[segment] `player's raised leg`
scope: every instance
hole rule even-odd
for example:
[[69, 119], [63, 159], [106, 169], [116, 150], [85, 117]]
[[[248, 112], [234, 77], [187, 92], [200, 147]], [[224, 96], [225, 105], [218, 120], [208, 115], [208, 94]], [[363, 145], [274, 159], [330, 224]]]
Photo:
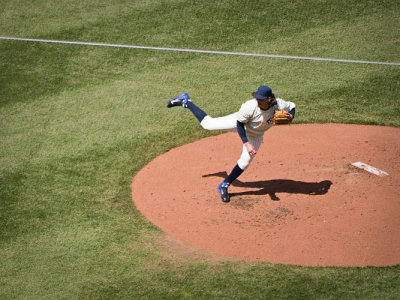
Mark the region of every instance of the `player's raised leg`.
[[210, 116], [200, 108], [194, 104], [187, 93], [183, 93], [177, 97], [168, 100], [166, 106], [169, 108], [177, 106], [181, 106], [190, 110], [200, 123], [203, 128], [207, 130], [216, 131], [222, 130], [223, 131], [235, 130], [236, 126], [237, 118], [236, 113], [226, 116], [222, 117], [214, 118]]

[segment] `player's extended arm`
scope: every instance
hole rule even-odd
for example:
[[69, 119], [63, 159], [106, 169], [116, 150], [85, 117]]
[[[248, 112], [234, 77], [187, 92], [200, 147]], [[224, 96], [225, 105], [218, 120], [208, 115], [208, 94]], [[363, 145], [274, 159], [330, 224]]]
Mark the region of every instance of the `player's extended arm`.
[[250, 155], [255, 155], [257, 152], [254, 147], [248, 140], [246, 133], [245, 126], [245, 124], [239, 121], [237, 121], [237, 131], [245, 146], [247, 150]]

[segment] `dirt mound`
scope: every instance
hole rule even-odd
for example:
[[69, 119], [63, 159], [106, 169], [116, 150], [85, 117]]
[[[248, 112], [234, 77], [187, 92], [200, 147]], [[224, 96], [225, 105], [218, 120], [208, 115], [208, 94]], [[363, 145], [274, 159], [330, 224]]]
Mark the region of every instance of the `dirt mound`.
[[[231, 203], [222, 203], [216, 187], [234, 166], [241, 152], [241, 140], [234, 132], [203, 139], [172, 150], [159, 156], [142, 169], [135, 177], [132, 183], [132, 198], [137, 207], [150, 221], [175, 238], [198, 248], [219, 254], [250, 260], [260, 260], [277, 263], [317, 266], [384, 266], [400, 264], [400, 204], [398, 190], [400, 183], [400, 129], [391, 127], [332, 124], [300, 124], [274, 127], [265, 134], [264, 142], [252, 164], [230, 188]], [[379, 176], [353, 166], [353, 162], [362, 162], [384, 171], [390, 175]]]

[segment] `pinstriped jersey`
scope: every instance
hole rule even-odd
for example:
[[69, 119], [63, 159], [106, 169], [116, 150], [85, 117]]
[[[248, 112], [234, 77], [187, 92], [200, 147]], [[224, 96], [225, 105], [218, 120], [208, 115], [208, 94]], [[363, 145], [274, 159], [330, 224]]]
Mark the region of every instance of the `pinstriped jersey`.
[[289, 111], [296, 107], [293, 102], [285, 101], [279, 98], [276, 98], [277, 104], [267, 110], [263, 110], [259, 108], [258, 103], [256, 99], [252, 99], [247, 101], [243, 103], [240, 109], [237, 114], [237, 118], [239, 122], [245, 123], [246, 134], [250, 136], [255, 136], [262, 135], [273, 125], [273, 121], [274, 115], [275, 110], [284, 110]]

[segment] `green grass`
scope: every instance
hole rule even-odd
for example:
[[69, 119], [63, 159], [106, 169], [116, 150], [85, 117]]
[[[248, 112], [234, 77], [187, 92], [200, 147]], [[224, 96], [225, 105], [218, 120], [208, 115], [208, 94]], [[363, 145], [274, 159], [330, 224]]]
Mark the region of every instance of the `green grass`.
[[[331, 122], [400, 126], [400, 67], [226, 56], [34, 43], [0, 40], [0, 47], [0, 188], [0, 299], [143, 298], [153, 299], [200, 298], [334, 298], [395, 299], [400, 293], [400, 266], [376, 268], [319, 268], [227, 261], [217, 263], [197, 258], [171, 258], [162, 254], [168, 250], [158, 242], [163, 233], [142, 216], [131, 201], [130, 183], [136, 172], [158, 155], [172, 148], [211, 134], [203, 131], [185, 110], [165, 110], [166, 99], [185, 91], [206, 111], [215, 116], [233, 112], [261, 84], [268, 83], [278, 95], [297, 104], [296, 123]], [[191, 1], [187, 0], [109, 1], [3, 1], [0, 16], [0, 36], [9, 36], [229, 51], [399, 62], [399, 4], [395, 1], [308, 1]]]

